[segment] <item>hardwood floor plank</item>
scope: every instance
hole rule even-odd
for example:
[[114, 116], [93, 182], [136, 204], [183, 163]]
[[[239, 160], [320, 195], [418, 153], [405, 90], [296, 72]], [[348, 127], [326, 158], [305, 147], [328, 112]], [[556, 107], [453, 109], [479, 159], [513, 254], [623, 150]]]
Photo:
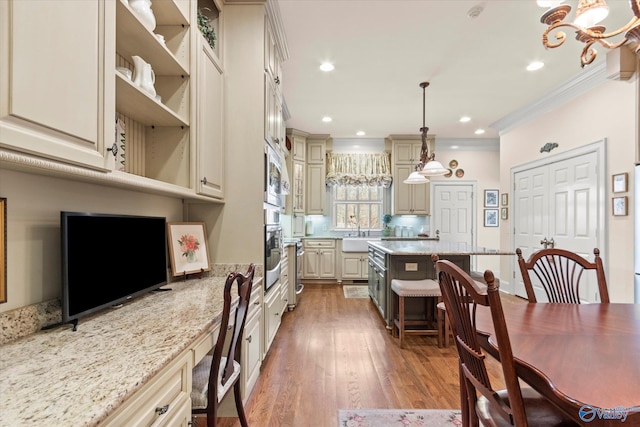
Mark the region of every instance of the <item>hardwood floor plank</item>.
[[[280, 329], [262, 366], [260, 377], [245, 407], [249, 424], [256, 427], [269, 426], [279, 427], [290, 426], [336, 426], [338, 409], [369, 408], [428, 408], [443, 409], [460, 408], [457, 353], [454, 346], [438, 349], [436, 336], [407, 336], [403, 350], [399, 348], [398, 339], [391, 337], [371, 299], [345, 299], [340, 284], [307, 285], [297, 308], [284, 314]], [[497, 362], [490, 360], [489, 368], [494, 387], [502, 387], [501, 372]], [[240, 425], [237, 419], [227, 418], [218, 423], [222, 427], [236, 427]]]

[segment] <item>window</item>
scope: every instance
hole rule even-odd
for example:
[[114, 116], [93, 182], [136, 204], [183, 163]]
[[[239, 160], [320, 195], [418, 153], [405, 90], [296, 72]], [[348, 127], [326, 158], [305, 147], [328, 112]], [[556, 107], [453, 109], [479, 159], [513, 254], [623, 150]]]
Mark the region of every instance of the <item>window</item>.
[[385, 189], [381, 187], [339, 185], [331, 187], [332, 203], [332, 228], [338, 230], [351, 230], [360, 227], [360, 229], [382, 229], [382, 224], [383, 208], [385, 193]]

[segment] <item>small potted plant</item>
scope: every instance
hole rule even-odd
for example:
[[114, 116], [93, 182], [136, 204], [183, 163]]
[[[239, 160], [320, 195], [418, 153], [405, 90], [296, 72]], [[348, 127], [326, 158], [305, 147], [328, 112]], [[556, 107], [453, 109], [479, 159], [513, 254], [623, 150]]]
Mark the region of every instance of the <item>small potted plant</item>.
[[390, 223], [392, 219], [392, 215], [388, 214], [384, 214], [382, 218], [383, 223], [384, 227], [382, 231], [383, 236], [389, 236], [390, 234], [391, 228], [390, 230], [389, 223]]

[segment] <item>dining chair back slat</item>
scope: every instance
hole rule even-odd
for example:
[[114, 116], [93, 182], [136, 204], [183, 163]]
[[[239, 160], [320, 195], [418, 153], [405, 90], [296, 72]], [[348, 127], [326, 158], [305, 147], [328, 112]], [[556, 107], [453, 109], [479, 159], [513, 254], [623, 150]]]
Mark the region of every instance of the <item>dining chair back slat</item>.
[[523, 257], [521, 248], [516, 248], [518, 262], [529, 302], [533, 303], [538, 302], [535, 292], [532, 277], [536, 277], [546, 296], [549, 303], [560, 303], [579, 304], [586, 285], [586, 276], [585, 271], [593, 271], [598, 287], [600, 302], [609, 303], [609, 298], [603, 264], [598, 247], [594, 249], [594, 260], [592, 263], [580, 255], [567, 250], [552, 248], [539, 250], [531, 255], [526, 262]]

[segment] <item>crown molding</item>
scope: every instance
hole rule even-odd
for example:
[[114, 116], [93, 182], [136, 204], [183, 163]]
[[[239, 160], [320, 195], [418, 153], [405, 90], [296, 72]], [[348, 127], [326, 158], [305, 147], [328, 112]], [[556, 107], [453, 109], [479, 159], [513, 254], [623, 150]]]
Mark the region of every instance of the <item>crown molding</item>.
[[497, 130], [499, 135], [501, 135], [539, 116], [557, 108], [595, 88], [606, 81], [606, 63], [601, 61], [598, 65], [591, 66], [587, 69], [528, 105], [516, 110], [499, 120], [491, 124], [490, 128]]

